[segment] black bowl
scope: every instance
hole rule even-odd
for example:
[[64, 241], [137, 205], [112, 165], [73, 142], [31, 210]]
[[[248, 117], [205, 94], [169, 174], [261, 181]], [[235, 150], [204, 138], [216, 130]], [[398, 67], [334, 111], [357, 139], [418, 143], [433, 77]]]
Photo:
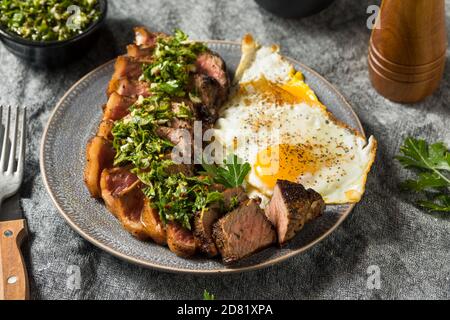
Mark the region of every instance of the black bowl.
[[0, 26], [0, 39], [8, 50], [17, 56], [29, 62], [34, 65], [41, 66], [58, 66], [67, 63], [76, 58], [80, 57], [94, 41], [98, 30], [104, 23], [107, 13], [107, 0], [99, 0], [101, 14], [99, 19], [89, 26], [84, 32], [69, 39], [61, 41], [50, 41], [46, 42], [29, 40], [21, 37], [7, 30], [6, 27]]
[[329, 6], [334, 0], [255, 0], [260, 6], [276, 15], [287, 18], [298, 18], [307, 16], [312, 15], [319, 12]]

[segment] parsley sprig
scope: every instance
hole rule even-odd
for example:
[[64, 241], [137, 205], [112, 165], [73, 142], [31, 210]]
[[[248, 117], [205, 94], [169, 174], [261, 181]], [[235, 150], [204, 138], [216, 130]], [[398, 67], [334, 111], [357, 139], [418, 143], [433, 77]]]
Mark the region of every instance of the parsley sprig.
[[211, 164], [202, 164], [202, 166], [208, 175], [213, 178], [215, 182], [221, 184], [226, 187], [229, 188], [237, 187], [242, 185], [245, 178], [251, 169], [250, 163], [242, 163], [242, 160], [238, 158], [238, 156], [234, 154], [230, 154], [224, 161], [224, 166], [218, 166]]
[[444, 143], [440, 142], [429, 144], [424, 140], [416, 139], [410, 137], [405, 140], [404, 144], [400, 149], [401, 155], [396, 157], [404, 167], [418, 170], [417, 179], [410, 179], [405, 181], [401, 186], [405, 189], [420, 193], [425, 193], [429, 196], [427, 200], [421, 200], [417, 203], [422, 207], [430, 211], [439, 212], [450, 212], [450, 152]]
[[205, 289], [203, 293], [203, 300], [215, 300], [215, 295], [210, 293]]

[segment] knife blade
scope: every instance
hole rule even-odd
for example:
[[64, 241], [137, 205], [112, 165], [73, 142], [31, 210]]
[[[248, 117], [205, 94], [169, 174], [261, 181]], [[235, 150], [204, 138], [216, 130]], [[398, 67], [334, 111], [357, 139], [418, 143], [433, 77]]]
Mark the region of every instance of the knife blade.
[[5, 199], [1, 205], [0, 210], [0, 221], [9, 221], [14, 220], [23, 219], [23, 211], [21, 210], [20, 201], [20, 196], [17, 192], [16, 194], [9, 198]]

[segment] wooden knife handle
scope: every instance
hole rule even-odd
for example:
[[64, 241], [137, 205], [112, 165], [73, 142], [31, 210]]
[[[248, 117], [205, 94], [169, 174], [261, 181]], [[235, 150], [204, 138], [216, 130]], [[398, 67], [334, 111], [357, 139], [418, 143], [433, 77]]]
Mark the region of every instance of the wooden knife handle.
[[16, 220], [0, 222], [0, 300], [25, 300], [29, 299], [29, 290], [28, 277], [23, 257], [20, 248], [27, 235], [26, 221], [22, 219]]

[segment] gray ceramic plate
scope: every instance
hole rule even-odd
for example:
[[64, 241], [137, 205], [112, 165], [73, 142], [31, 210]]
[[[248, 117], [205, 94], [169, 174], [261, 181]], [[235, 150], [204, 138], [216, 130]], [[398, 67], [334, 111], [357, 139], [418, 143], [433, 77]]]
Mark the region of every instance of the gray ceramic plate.
[[[134, 238], [123, 229], [120, 224], [106, 209], [102, 202], [92, 199], [83, 183], [83, 171], [85, 163], [85, 147], [88, 140], [96, 132], [102, 113], [101, 107], [106, 101], [105, 90], [113, 72], [114, 60], [94, 70], [79, 81], [64, 95], [51, 116], [43, 136], [41, 148], [41, 169], [46, 187], [57, 208], [73, 229], [86, 239], [106, 251], [122, 259], [144, 266], [166, 271], [192, 273], [225, 273], [240, 272], [265, 267], [277, 263], [302, 252], [319, 242], [332, 232], [347, 216], [354, 205], [328, 206], [324, 215], [308, 225], [283, 249], [272, 247], [245, 259], [233, 266], [224, 266], [219, 260], [200, 257], [192, 259], [183, 259], [170, 252], [167, 248], [148, 242], [143, 242]], [[348, 125], [363, 133], [360, 122], [351, 107], [332, 85], [312, 70], [291, 59], [297, 69], [303, 72], [307, 81], [322, 101], [336, 117]], [[231, 42], [209, 41], [209, 46], [224, 58], [232, 75], [240, 59], [240, 44]]]

